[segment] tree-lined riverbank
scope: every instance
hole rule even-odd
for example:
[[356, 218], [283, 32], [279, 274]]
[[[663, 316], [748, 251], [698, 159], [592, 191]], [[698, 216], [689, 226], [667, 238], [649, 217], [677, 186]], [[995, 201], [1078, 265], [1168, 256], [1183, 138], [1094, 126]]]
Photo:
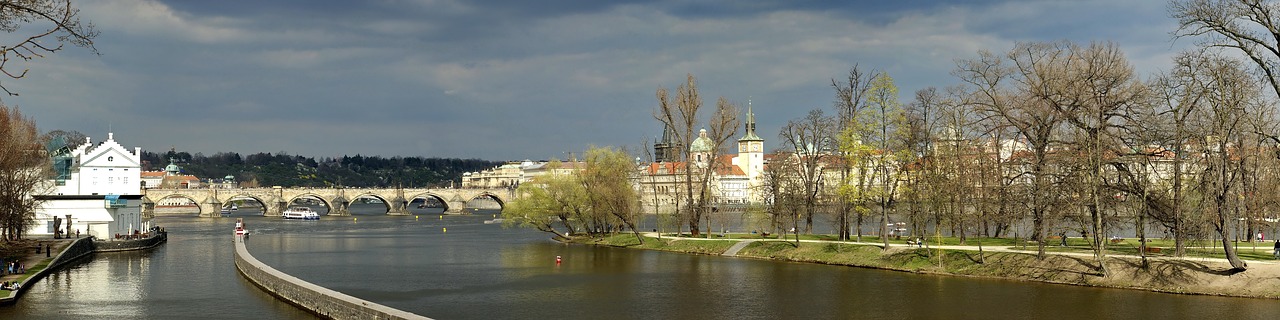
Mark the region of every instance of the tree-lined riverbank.
[[1085, 286], [1131, 289], [1173, 293], [1280, 299], [1280, 265], [1270, 261], [1248, 261], [1251, 267], [1247, 272], [1232, 273], [1230, 264], [1223, 259], [1203, 258], [1150, 257], [1145, 268], [1138, 256], [1112, 254], [1107, 257], [1111, 269], [1105, 276], [1097, 269], [1090, 253], [1050, 253], [1044, 260], [1037, 259], [1034, 251], [1026, 252], [1009, 246], [987, 246], [981, 253], [973, 246], [936, 246], [930, 248], [895, 246], [886, 251], [876, 243], [864, 243], [805, 240], [797, 247], [793, 242], [765, 239], [718, 239], [654, 237], [651, 233], [641, 245], [631, 234], [591, 239], [577, 239], [577, 243], [690, 253], [720, 255], [739, 242], [752, 242], [733, 254], [738, 257], [859, 267], [928, 274], [1030, 281]]

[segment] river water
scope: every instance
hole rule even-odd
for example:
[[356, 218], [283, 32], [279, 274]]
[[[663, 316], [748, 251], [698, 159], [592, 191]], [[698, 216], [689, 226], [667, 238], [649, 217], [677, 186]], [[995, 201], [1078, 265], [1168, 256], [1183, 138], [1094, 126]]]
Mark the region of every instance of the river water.
[[[1272, 300], [1178, 295], [997, 280], [921, 275], [867, 269], [552, 243], [541, 232], [482, 223], [492, 215], [443, 216], [419, 212], [418, 216], [361, 215], [352, 217], [325, 217], [319, 221], [284, 221], [274, 217], [244, 216], [252, 234], [246, 245], [264, 263], [308, 281], [364, 299], [437, 319], [603, 319], [699, 319], [985, 318], [1274, 318], [1280, 315], [1280, 302]], [[0, 307], [0, 319], [132, 318], [141, 319], [203, 318], [238, 319], [305, 319], [313, 316], [264, 293], [236, 273], [230, 234], [234, 218], [159, 217], [155, 222], [170, 231], [169, 242], [151, 251], [101, 254], [68, 267], [33, 285], [15, 306]]]

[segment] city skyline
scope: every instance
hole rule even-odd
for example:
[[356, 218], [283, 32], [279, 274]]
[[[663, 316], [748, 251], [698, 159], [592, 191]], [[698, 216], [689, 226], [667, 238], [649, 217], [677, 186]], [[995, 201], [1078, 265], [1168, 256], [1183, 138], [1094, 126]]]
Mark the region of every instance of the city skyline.
[[[0, 79], [19, 95], [2, 99], [35, 120], [41, 130], [76, 130], [98, 139], [113, 131], [128, 145], [159, 153], [172, 147], [192, 154], [278, 152], [315, 157], [350, 155], [412, 156], [506, 160], [562, 158], [596, 144], [639, 148], [643, 139], [655, 140], [663, 126], [652, 117], [657, 87], [675, 89], [689, 73], [697, 77], [704, 105], [712, 106], [721, 95], [745, 108], [750, 98], [767, 149], [776, 149], [778, 128], [815, 108], [829, 109], [834, 96], [829, 81], [843, 77], [853, 65], [886, 71], [898, 82], [900, 102], [908, 103], [916, 90], [959, 84], [950, 74], [955, 59], [974, 57], [979, 49], [1002, 53], [1019, 41], [1114, 41], [1124, 51], [1142, 79], [1169, 67], [1172, 56], [1195, 43], [1192, 39], [1172, 39], [1177, 21], [1168, 17], [1164, 1], [977, 1], [893, 4], [867, 0], [849, 3], [765, 1], [714, 6], [698, 2], [668, 1], [622, 3], [489, 1], [484, 3], [440, 1], [351, 2], [343, 1], [252, 2], [232, 1], [204, 2], [120, 0], [77, 3], [82, 19], [93, 22], [102, 33], [95, 41], [101, 56], [75, 46], [20, 66], [31, 70], [25, 79]], [[23, 32], [2, 35], [8, 43]]]

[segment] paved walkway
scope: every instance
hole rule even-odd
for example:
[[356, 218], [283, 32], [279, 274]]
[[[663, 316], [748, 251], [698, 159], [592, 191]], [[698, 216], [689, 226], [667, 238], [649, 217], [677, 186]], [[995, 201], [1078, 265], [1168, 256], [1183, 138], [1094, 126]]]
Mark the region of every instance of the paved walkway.
[[[28, 246], [22, 250], [23, 253], [16, 258], [28, 269], [26, 274], [3, 274], [0, 278], [0, 282], [9, 282], [18, 281], [25, 286], [27, 285], [27, 278], [35, 274], [35, 271], [30, 269], [43, 262], [49, 261], [57, 257], [56, 252], [60, 252], [77, 239], [54, 239], [49, 237], [45, 238], [27, 238], [35, 240], [35, 244], [41, 247], [40, 252], [37, 254], [35, 246]], [[8, 263], [13, 260], [3, 260], [3, 271], [7, 271]], [[0, 297], [8, 296], [12, 291], [0, 291]], [[46, 252], [50, 246], [53, 252]]]
[[[740, 250], [754, 242], [761, 241], [795, 241], [793, 240], [713, 238], [670, 237], [665, 235], [664, 239], [692, 240], [717, 240], [740, 241], [721, 254], [727, 256], [736, 256]], [[1023, 249], [1007, 246], [982, 246], [981, 249], [985, 252], [1010, 252], [1030, 254], [1036, 254], [1036, 246], [1028, 246]], [[1228, 263], [1226, 258], [1153, 256], [1147, 256], [1151, 260], [1183, 260], [1190, 261]], [[807, 240], [801, 239], [801, 243], [835, 243], [883, 247], [883, 243], [879, 242], [836, 241], [828, 240]], [[979, 246], [963, 245], [926, 246], [926, 248], [933, 249], [979, 251]], [[1095, 254], [1080, 252], [1059, 252], [1047, 251], [1045, 254], [1093, 258]], [[1273, 265], [1280, 264], [1278, 260], [1243, 260], [1250, 265]], [[1108, 254], [1107, 257], [1134, 259], [1140, 259], [1142, 256], [1132, 255]], [[919, 248], [921, 247], [902, 244], [891, 244], [890, 247], [905, 248]], [[645, 231], [644, 236], [657, 238], [658, 233]], [[1272, 250], [1268, 246], [1267, 250]]]

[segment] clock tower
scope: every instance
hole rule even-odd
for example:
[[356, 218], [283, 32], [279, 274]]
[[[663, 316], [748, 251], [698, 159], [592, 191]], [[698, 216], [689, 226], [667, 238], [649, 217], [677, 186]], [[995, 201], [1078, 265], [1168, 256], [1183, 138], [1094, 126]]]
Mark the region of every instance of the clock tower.
[[753, 183], [758, 179], [763, 170], [764, 140], [759, 137], [755, 132], [756, 125], [754, 115], [751, 108], [751, 103], [749, 100], [748, 105], [748, 111], [746, 115], [745, 130], [743, 137], [738, 140], [738, 149], [737, 164]]

